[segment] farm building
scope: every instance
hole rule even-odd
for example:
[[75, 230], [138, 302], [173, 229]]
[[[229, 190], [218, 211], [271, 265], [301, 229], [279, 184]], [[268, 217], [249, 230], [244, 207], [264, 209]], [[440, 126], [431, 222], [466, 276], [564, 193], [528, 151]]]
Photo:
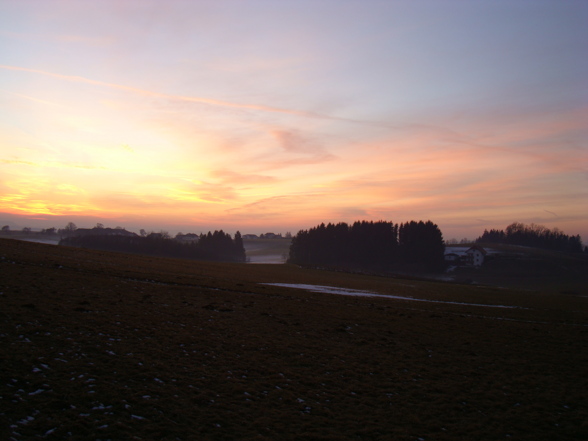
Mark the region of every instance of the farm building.
[[478, 245], [474, 245], [466, 251], [465, 262], [468, 265], [475, 266], [477, 267], [482, 265], [485, 257], [487, 253], [485, 249]]
[[282, 237], [281, 233], [277, 234], [270, 232], [263, 234], [259, 237], [261, 238], [268, 239], [281, 239]]

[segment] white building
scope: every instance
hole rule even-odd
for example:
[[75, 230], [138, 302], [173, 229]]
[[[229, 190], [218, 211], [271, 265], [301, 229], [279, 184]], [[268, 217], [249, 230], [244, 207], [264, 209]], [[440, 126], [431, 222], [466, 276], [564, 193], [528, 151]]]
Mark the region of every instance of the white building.
[[466, 251], [466, 264], [478, 267], [482, 265], [485, 257], [487, 253], [485, 249], [478, 245], [474, 245]]

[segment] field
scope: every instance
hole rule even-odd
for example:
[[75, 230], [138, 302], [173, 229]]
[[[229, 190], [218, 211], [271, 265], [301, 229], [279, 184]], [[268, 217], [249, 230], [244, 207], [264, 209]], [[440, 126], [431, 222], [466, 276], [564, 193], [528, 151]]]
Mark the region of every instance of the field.
[[[0, 239], [0, 440], [135, 440], [578, 440], [588, 438], [588, 299], [582, 286], [564, 294], [550, 290], [546, 292], [419, 281], [303, 269], [288, 265], [222, 264], [136, 256]], [[402, 297], [406, 299], [333, 295], [266, 283], [327, 285]]]

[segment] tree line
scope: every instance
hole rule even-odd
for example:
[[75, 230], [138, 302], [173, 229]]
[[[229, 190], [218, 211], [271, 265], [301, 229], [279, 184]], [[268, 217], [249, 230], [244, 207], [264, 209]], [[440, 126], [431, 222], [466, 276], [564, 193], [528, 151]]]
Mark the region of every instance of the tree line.
[[233, 238], [221, 230], [213, 233], [201, 234], [198, 241], [184, 243], [177, 241], [162, 233], [152, 233], [145, 236], [131, 235], [102, 235], [98, 234], [82, 235], [71, 234], [61, 239], [60, 245], [72, 246], [145, 255], [203, 260], [242, 262], [246, 260], [243, 241], [238, 231]]
[[421, 270], [433, 271], [442, 269], [444, 265], [444, 253], [445, 247], [441, 231], [432, 221], [412, 221], [401, 224], [384, 221], [357, 221], [351, 225], [345, 223], [331, 224], [321, 224], [308, 230], [301, 230], [294, 236], [290, 247], [289, 262], [302, 265], [321, 265], [363, 268]]
[[531, 224], [527, 224], [515, 222], [507, 226], [505, 230], [492, 229], [489, 231], [484, 229], [484, 233], [476, 239], [476, 243], [500, 243], [533, 247], [551, 250], [570, 252], [582, 252], [582, 243], [579, 235], [571, 236], [565, 234], [557, 228], [551, 229], [545, 227], [541, 225]]

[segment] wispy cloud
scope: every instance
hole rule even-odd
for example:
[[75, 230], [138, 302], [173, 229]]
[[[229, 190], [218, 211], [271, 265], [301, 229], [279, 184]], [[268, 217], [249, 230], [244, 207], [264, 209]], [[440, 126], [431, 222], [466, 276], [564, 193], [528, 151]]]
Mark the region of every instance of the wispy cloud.
[[229, 213], [234, 214], [239, 212], [246, 213], [255, 213], [259, 214], [278, 213], [286, 207], [290, 207], [289, 211], [296, 210], [302, 204], [317, 202], [324, 197], [327, 196], [325, 192], [314, 192], [316, 193], [292, 194], [273, 196], [256, 200], [253, 202], [225, 210]]
[[185, 183], [177, 185], [169, 189], [166, 196], [174, 200], [193, 202], [223, 203], [237, 198], [237, 193], [234, 188], [226, 185], [218, 185], [205, 182], [191, 183], [193, 182], [185, 182]]
[[64, 106], [59, 103], [53, 102], [33, 97], [23, 94], [13, 92], [5, 90], [2, 90], [2, 92], [10, 94], [27, 100], [46, 105], [57, 107], [62, 107]]
[[24, 165], [36, 167], [68, 168], [73, 168], [91, 170], [107, 170], [107, 167], [84, 164], [68, 163], [62, 162], [40, 161], [12, 160], [11, 159], [0, 159], [0, 163], [6, 164], [17, 165]]
[[287, 152], [292, 153], [315, 154], [323, 149], [317, 145], [317, 144], [302, 136], [300, 132], [296, 130], [274, 129], [270, 131], [271, 133], [281, 147]]
[[359, 124], [370, 124], [381, 125], [380, 123], [376, 123], [322, 114], [314, 112], [290, 109], [263, 105], [240, 103], [214, 99], [209, 98], [167, 94], [129, 86], [95, 80], [79, 76], [67, 75], [28, 68], [16, 66], [0, 65], [0, 69], [25, 72], [46, 76], [66, 81], [88, 84], [101, 87], [105, 87], [124, 91], [144, 96], [204, 104], [208, 105], [266, 112], [288, 114], [301, 117], [330, 120]]
[[227, 169], [218, 169], [220, 170], [215, 170], [210, 173], [212, 177], [223, 183], [235, 186], [268, 185], [275, 183], [278, 179], [272, 176], [256, 174], [248, 174], [235, 172]]
[[26, 40], [31, 40], [46, 41], [48, 40], [56, 42], [75, 43], [81, 43], [93, 46], [105, 46], [113, 43], [114, 39], [107, 37], [93, 37], [77, 34], [47, 34], [33, 33], [17, 32], [4, 30], [0, 30], [0, 34], [10, 38]]

